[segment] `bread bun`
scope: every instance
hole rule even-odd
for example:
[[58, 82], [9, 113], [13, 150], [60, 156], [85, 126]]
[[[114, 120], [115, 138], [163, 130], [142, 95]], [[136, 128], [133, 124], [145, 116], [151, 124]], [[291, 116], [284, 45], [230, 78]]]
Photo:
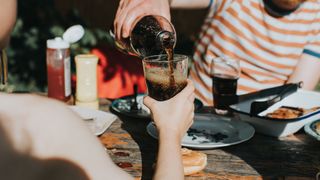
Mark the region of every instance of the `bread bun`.
[[182, 154], [182, 158], [184, 169], [184, 175], [190, 175], [198, 172], [202, 170], [206, 167], [207, 163], [207, 158], [206, 154], [199, 152], [194, 151], [184, 148], [181, 149]]

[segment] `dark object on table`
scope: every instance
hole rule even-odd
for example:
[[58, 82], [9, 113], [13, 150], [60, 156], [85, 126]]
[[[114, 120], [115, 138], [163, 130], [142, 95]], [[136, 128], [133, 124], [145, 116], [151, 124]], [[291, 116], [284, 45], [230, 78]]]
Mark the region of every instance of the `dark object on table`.
[[191, 128], [190, 128], [187, 133], [187, 134], [189, 134], [187, 135], [192, 137], [192, 140], [196, 140], [199, 137], [206, 137], [204, 138], [208, 140], [206, 140], [201, 142], [201, 143], [220, 142], [226, 138], [228, 138], [228, 136], [219, 132], [217, 133], [212, 134], [207, 132], [204, 130], [199, 131], [199, 130]]
[[[143, 108], [142, 105], [142, 101], [144, 94], [137, 94], [137, 96], [136, 97], [133, 95], [125, 96], [114, 100], [111, 105], [110, 108], [111, 112], [115, 113], [116, 114], [125, 116], [130, 117], [144, 119], [149, 119], [150, 117], [150, 115], [148, 109]], [[134, 106], [135, 98], [136, 100], [137, 104], [137, 110], [133, 110], [132, 107]]]
[[301, 82], [297, 83], [293, 83], [287, 84], [283, 86], [280, 86], [278, 90], [274, 89], [275, 91], [273, 92], [272, 93], [270, 88], [270, 95], [275, 95], [275, 97], [272, 97], [272, 98], [265, 101], [255, 101], [251, 103], [251, 107], [250, 112], [251, 115], [256, 115], [263, 111], [267, 109], [274, 104], [282, 100], [282, 99], [295, 92], [299, 89], [297, 88], [301, 88], [302, 84]]
[[130, 111], [133, 112], [139, 111], [141, 108], [142, 107], [138, 107], [137, 99], [138, 91], [138, 85], [136, 84], [135, 83], [133, 89], [134, 87], [134, 93], [133, 102], [130, 107]]
[[[137, 94], [136, 99], [134, 95], [125, 96], [120, 98], [113, 101], [110, 107], [111, 112], [115, 113], [116, 114], [122, 115], [135, 118], [144, 119], [150, 119], [150, 113], [148, 108], [143, 105], [143, 97], [146, 95], [144, 94]], [[195, 111], [199, 110], [200, 109], [203, 107], [203, 103], [198, 99], [195, 99], [194, 103], [195, 107]], [[139, 110], [134, 110], [132, 109], [134, 105], [135, 101], [135, 98], [137, 103], [137, 109]]]

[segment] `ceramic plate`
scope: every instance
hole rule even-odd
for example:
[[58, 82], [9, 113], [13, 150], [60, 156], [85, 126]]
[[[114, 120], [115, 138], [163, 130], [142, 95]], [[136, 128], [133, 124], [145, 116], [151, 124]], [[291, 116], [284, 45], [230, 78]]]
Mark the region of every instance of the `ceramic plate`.
[[273, 105], [266, 110], [262, 112], [258, 115], [251, 116], [249, 113], [252, 100], [241, 102], [230, 107], [235, 113], [239, 114], [241, 120], [245, 121], [253, 125], [257, 132], [267, 135], [278, 137], [282, 137], [290, 135], [295, 133], [302, 128], [307, 124], [316, 120], [320, 119], [320, 109], [313, 111], [302, 116], [297, 118], [287, 119], [281, 119], [269, 118], [265, 115], [274, 111], [282, 106], [287, 106], [295, 108], [301, 108], [308, 109], [320, 106], [320, 93], [318, 92], [303, 90], [298, 90], [298, 91], [288, 96], [282, 100]]
[[[134, 96], [125, 96], [121, 98], [114, 100], [111, 105], [111, 111], [112, 111], [121, 115], [124, 115], [129, 117], [146, 119], [150, 119], [150, 111], [143, 103], [143, 96], [144, 98], [145, 94], [139, 94], [137, 97], [138, 109], [140, 110], [134, 111], [130, 111], [132, 103], [133, 105], [134, 100]], [[197, 99], [196, 99], [194, 103], [195, 105], [195, 110], [200, 109], [203, 105], [201, 101]]]
[[[196, 115], [194, 123], [182, 140], [182, 146], [198, 149], [206, 149], [222, 147], [238, 144], [242, 142], [246, 141], [253, 137], [255, 131], [253, 127], [247, 123], [237, 120], [225, 120], [214, 118], [211, 116], [204, 116]], [[147, 131], [153, 138], [158, 138], [157, 131], [153, 123], [149, 123], [147, 127]]]
[[320, 141], [320, 133], [319, 135], [316, 131], [315, 125], [318, 123], [320, 123], [320, 120], [315, 120], [317, 121], [314, 121], [305, 125], [304, 128], [305, 132], [309, 135], [315, 138]]
[[82, 107], [74, 106], [70, 106], [70, 108], [80, 116], [85, 122], [89, 128], [92, 132], [94, 134], [97, 136], [98, 136], [104, 133], [106, 130], [117, 118], [116, 116], [110, 113], [102, 111], [96, 110], [91, 109]]

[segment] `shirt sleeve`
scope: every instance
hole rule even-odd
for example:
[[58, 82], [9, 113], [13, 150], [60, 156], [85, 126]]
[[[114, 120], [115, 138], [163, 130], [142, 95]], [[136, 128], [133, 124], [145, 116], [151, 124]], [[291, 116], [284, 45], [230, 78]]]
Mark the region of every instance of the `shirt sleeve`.
[[318, 16], [316, 18], [317, 21], [311, 25], [311, 27], [312, 29], [308, 39], [308, 42], [304, 48], [303, 53], [320, 58], [320, 13], [318, 13]]

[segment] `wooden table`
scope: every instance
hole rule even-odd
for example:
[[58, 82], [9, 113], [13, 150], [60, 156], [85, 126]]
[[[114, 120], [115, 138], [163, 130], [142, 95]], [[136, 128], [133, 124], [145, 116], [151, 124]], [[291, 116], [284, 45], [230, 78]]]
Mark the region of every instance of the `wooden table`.
[[[219, 180], [236, 179], [278, 179], [294, 180], [299, 179], [303, 180], [310, 179], [316, 179], [316, 175], [320, 170], [320, 142], [308, 136], [302, 130], [294, 135], [279, 139], [263, 135], [257, 134], [250, 140], [241, 144], [212, 150], [203, 150], [202, 152], [206, 153], [208, 157], [208, 164], [204, 171], [187, 177], [185, 179], [215, 179]], [[153, 169], [157, 153], [157, 141], [148, 135], [145, 128], [150, 121], [119, 116], [119, 119], [114, 122], [111, 126], [100, 138], [101, 142], [105, 145], [111, 157], [116, 164], [135, 177], [142, 177], [142, 179], [152, 179]], [[104, 99], [101, 103], [101, 109], [107, 112], [110, 102]]]

